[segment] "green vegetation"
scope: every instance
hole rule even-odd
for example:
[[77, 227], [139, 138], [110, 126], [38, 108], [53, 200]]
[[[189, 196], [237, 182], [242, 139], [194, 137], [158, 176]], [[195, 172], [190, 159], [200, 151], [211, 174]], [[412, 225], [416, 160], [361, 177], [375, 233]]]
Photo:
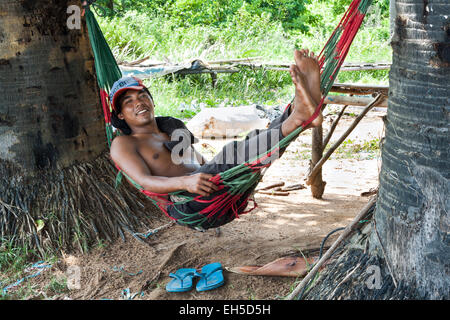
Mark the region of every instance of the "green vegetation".
[[[0, 274], [3, 275], [10, 273], [15, 273], [19, 272], [23, 270], [29, 258], [37, 256], [35, 251], [29, 249], [26, 245], [23, 247], [14, 247], [14, 239], [10, 239], [0, 238]], [[0, 276], [0, 282], [3, 282], [3, 280]]]
[[[372, 159], [376, 157], [380, 150], [380, 141], [378, 137], [373, 139], [369, 140], [358, 141], [350, 139], [346, 139], [333, 154], [330, 159], [355, 159], [359, 160]], [[325, 149], [324, 154], [332, 146], [329, 144]]]
[[48, 292], [49, 295], [57, 295], [66, 293], [70, 292], [67, 286], [67, 279], [65, 278], [60, 278], [52, 277], [49, 284], [47, 284], [44, 288], [44, 290]]
[[[380, 150], [380, 138], [374, 138], [369, 140], [359, 140], [347, 139], [334, 151], [330, 157], [330, 159], [346, 159], [367, 160], [376, 158], [379, 154]], [[301, 144], [298, 149], [294, 151], [293, 160], [309, 160], [311, 157], [311, 144]], [[324, 154], [330, 149], [333, 144], [333, 140], [325, 147]]]
[[36, 293], [31, 286], [28, 285], [26, 281], [14, 289], [14, 293], [4, 292], [3, 288], [29, 275], [26, 271], [27, 268], [31, 266], [31, 261], [36, 260], [43, 260], [49, 263], [52, 264], [58, 259], [56, 257], [47, 255], [42, 259], [36, 251], [27, 247], [27, 245], [21, 246], [14, 245], [15, 241], [12, 239], [0, 238], [0, 300], [17, 299], [24, 299], [30, 296], [36, 295]]
[[[191, 0], [150, 1], [139, 0], [135, 1], [123, 1], [113, 7], [117, 12], [105, 10], [105, 17], [99, 17], [99, 23], [118, 61], [129, 61], [148, 56], [153, 60], [179, 62], [197, 58], [207, 61], [258, 56], [267, 61], [293, 62], [293, 48], [309, 48], [318, 54], [332, 31], [337, 25], [350, 0], [234, 0], [230, 1], [220, 0], [209, 1]], [[173, 78], [169, 76], [146, 81], [154, 96], [158, 114], [189, 118], [199, 110], [201, 105], [208, 107], [223, 105], [242, 105], [256, 103], [267, 105], [287, 104], [293, 96], [293, 89], [288, 72], [246, 68], [236, 74], [219, 74], [215, 88], [212, 88], [210, 75], [199, 75]], [[348, 62], [390, 62], [391, 50], [389, 44], [388, 0], [375, 0], [346, 60]], [[388, 83], [388, 70], [340, 72], [337, 82], [379, 83]], [[97, 1], [106, 6], [111, 0]]]
[[244, 6], [246, 11], [250, 14], [259, 16], [263, 14], [270, 14], [270, 21], [281, 21], [284, 29], [299, 29], [303, 31], [308, 31], [308, 23], [314, 22], [317, 17], [310, 12], [306, 6], [310, 3], [310, 0], [216, 0], [209, 1], [199, 0], [158, 0], [149, 2], [145, 0], [124, 0], [120, 1], [106, 0], [98, 0], [97, 3], [104, 7], [100, 10], [96, 10], [99, 14], [110, 18], [117, 16], [122, 17], [130, 10], [134, 10], [154, 16], [161, 16], [169, 18], [179, 26], [184, 27], [188, 27], [196, 25], [219, 26], [227, 21], [233, 16]]

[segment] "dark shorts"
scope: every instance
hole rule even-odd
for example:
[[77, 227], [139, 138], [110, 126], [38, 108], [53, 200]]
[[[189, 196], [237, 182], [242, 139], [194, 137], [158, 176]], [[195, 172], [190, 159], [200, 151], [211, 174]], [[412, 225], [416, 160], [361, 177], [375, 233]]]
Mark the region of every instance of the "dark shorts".
[[[277, 118], [273, 120], [268, 128], [263, 130], [255, 130], [249, 133], [243, 140], [230, 142], [210, 161], [202, 166], [191, 174], [202, 173], [216, 174], [227, 170], [237, 165], [248, 161], [256, 156], [264, 153], [269, 150], [284, 137], [281, 131], [281, 126], [283, 122], [289, 116], [290, 108], [287, 108], [283, 114]], [[168, 214], [175, 219], [179, 224], [186, 225], [192, 228], [200, 230], [218, 227], [234, 220], [236, 216], [233, 211], [218, 214], [211, 218], [205, 219], [204, 215], [197, 213], [209, 205], [208, 203], [202, 203], [195, 201], [190, 201], [184, 204], [170, 205], [168, 208]], [[256, 185], [243, 194], [237, 203], [237, 207], [244, 203], [255, 189]], [[221, 194], [227, 190], [224, 189], [212, 194], [208, 198], [203, 197], [202, 199], [207, 200], [211, 199]], [[278, 154], [270, 162], [281, 156], [285, 149], [279, 149]], [[186, 192], [184, 194], [192, 196], [197, 196]], [[245, 210], [245, 205], [242, 205], [241, 211]], [[179, 221], [183, 218], [184, 222]]]

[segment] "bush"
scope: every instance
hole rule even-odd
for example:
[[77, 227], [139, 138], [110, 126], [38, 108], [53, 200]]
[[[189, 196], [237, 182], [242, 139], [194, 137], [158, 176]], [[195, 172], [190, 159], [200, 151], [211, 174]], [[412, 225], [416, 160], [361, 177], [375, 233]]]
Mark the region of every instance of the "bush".
[[[318, 0], [322, 2], [327, 2], [328, 4], [332, 6], [334, 16], [339, 16], [343, 14], [352, 1], [353, 0]], [[383, 18], [385, 18], [389, 17], [389, 0], [373, 0], [372, 3], [372, 8], [376, 8], [380, 11]]]
[[150, 17], [165, 17], [175, 22], [179, 27], [189, 27], [197, 25], [210, 26], [219, 26], [226, 23], [233, 18], [236, 13], [243, 8], [252, 16], [258, 16], [267, 15], [271, 22], [280, 22], [285, 30], [300, 30], [307, 33], [308, 25], [318, 22], [318, 16], [308, 11], [307, 6], [312, 0], [206, 0], [172, 0], [166, 1], [124, 0], [120, 1], [106, 0], [99, 0], [93, 5], [99, 15], [110, 18], [125, 16], [128, 11], [136, 11], [145, 14]]
[[[189, 0], [170, 0], [168, 1], [149, 1], [144, 8], [139, 7], [139, 1], [135, 1], [131, 8], [112, 16], [98, 19], [103, 32], [118, 61], [138, 59], [148, 55], [153, 60], [179, 62], [194, 58], [199, 58], [206, 61], [260, 56], [263, 61], [273, 61], [288, 62], [293, 61], [292, 53], [294, 48], [309, 48], [318, 54], [343, 14], [336, 13], [345, 9], [350, 0], [311, 0], [305, 1], [283, 0], [221, 0], [211, 1]], [[221, 105], [243, 105], [253, 103], [259, 103], [265, 105], [278, 105], [288, 103], [293, 95], [292, 83], [288, 72], [246, 68], [236, 74], [218, 74], [216, 87], [212, 88], [210, 75], [201, 75], [182, 77], [165, 77], [147, 81], [155, 99], [159, 115], [169, 115], [181, 117], [191, 116], [200, 104], [210, 107]], [[391, 49], [389, 45], [389, 20], [386, 14], [388, 7], [381, 10], [384, 0], [376, 0], [354, 42], [345, 62], [389, 62], [391, 58]], [[337, 82], [386, 84], [388, 79], [388, 70], [340, 72]], [[305, 14], [296, 17], [306, 20], [305, 24], [309, 31], [305, 33], [301, 27], [288, 29], [284, 17], [296, 10], [304, 10]], [[305, 5], [297, 8], [298, 3]], [[315, 16], [311, 16], [308, 12], [313, 12]], [[274, 12], [278, 5], [279, 12]]]

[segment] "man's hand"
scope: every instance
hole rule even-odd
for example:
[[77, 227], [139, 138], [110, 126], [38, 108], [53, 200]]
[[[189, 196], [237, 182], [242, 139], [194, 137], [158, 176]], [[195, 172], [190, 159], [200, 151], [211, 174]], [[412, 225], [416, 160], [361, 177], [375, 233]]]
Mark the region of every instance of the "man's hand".
[[184, 188], [186, 191], [204, 196], [208, 196], [212, 193], [218, 190], [218, 186], [208, 180], [214, 176], [211, 174], [202, 173], [198, 173], [188, 176], [184, 176]]

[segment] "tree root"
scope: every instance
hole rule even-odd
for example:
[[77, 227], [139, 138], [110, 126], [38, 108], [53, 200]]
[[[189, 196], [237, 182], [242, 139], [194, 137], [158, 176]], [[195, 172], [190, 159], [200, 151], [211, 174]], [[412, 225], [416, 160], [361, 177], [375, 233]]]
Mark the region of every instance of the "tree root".
[[33, 177], [22, 173], [20, 169], [6, 162], [0, 163], [0, 232], [0, 239], [12, 239], [16, 245], [37, 249], [40, 255], [61, 250], [71, 250], [78, 249], [85, 253], [91, 244], [102, 239], [111, 241], [120, 237], [125, 240], [125, 231], [132, 234], [140, 230], [146, 230], [163, 223], [163, 217], [157, 209], [136, 190], [127, 185], [121, 186], [119, 190], [114, 188], [116, 172], [106, 153], [93, 161], [74, 165], [64, 169], [55, 169], [49, 172], [41, 172]]
[[320, 275], [299, 298], [307, 300], [381, 300], [426, 299], [427, 297], [421, 296], [418, 292], [415, 287], [402, 281], [396, 283], [392, 276], [390, 268], [382, 251], [377, 247], [367, 250], [367, 246], [369, 239], [375, 231], [373, 217], [366, 217], [366, 222], [361, 224], [361, 227], [355, 230], [345, 246], [339, 247], [338, 257], [326, 267]]

